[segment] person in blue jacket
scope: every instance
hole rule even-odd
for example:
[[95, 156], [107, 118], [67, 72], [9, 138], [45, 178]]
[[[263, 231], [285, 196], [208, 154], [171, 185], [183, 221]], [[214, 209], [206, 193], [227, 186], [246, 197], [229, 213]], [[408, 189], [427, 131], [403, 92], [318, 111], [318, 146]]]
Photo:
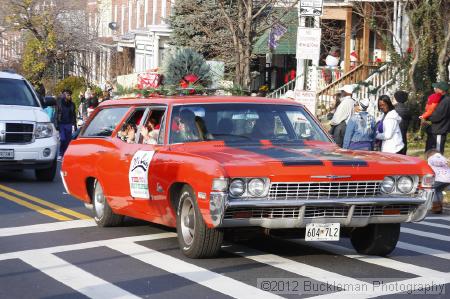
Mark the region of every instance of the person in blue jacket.
[[355, 107], [355, 112], [348, 121], [344, 137], [343, 148], [347, 149], [362, 150], [369, 150], [369, 151], [373, 149], [373, 143], [375, 135], [375, 121], [374, 117], [367, 112], [370, 103], [369, 99], [360, 99]]

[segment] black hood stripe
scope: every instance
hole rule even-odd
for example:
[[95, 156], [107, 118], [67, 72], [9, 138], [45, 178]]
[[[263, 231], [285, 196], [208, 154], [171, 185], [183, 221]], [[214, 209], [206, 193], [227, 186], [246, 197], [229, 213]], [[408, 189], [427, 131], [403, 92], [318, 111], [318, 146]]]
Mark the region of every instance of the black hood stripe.
[[226, 146], [237, 148], [241, 150], [255, 153], [275, 159], [281, 162], [285, 166], [322, 166], [324, 165], [321, 160], [308, 157], [300, 153], [288, 151], [283, 148], [275, 147], [269, 147], [266, 145], [261, 144], [255, 145], [244, 145], [241, 143], [229, 142], [225, 142]]
[[368, 165], [367, 161], [359, 160], [354, 159], [356, 160], [331, 160], [332, 165], [335, 166], [352, 166], [367, 167]]
[[355, 167], [368, 167], [368, 162], [357, 158], [353, 159], [350, 159], [346, 156], [335, 152], [331, 153], [321, 149], [315, 149], [309, 153], [312, 155], [322, 156], [322, 159], [311, 157], [294, 150], [306, 149], [303, 142], [272, 142], [272, 147], [265, 144], [254, 142], [250, 144], [241, 142], [229, 141], [225, 141], [226, 146], [242, 150], [251, 152], [270, 157], [279, 161], [285, 166], [323, 166], [325, 161], [331, 162], [333, 166], [342, 167], [346, 167], [350, 166]]

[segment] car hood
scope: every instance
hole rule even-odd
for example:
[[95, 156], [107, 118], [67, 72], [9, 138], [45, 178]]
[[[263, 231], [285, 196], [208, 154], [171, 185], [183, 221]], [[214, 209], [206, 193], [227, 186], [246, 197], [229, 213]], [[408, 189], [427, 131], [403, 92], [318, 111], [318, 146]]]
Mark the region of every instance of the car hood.
[[43, 110], [43, 109], [39, 107], [23, 106], [17, 106], [11, 105], [13, 106], [7, 105], [9, 106], [1, 106], [0, 111], [0, 120], [5, 121], [20, 121], [43, 122], [49, 122], [49, 118], [47, 114]]
[[314, 178], [321, 179], [329, 178], [346, 180], [350, 178], [355, 179], [373, 180], [382, 179], [386, 175], [415, 174], [420, 175], [432, 173], [427, 163], [420, 159], [412, 157], [378, 152], [354, 151], [341, 149], [332, 143], [314, 142], [301, 144], [253, 144], [249, 145], [235, 144], [210, 144], [204, 143], [182, 147], [183, 151], [217, 161], [225, 171], [228, 176], [248, 176], [252, 177], [259, 176], [276, 177], [281, 180], [286, 179], [292, 180], [292, 176], [302, 176], [302, 180]]

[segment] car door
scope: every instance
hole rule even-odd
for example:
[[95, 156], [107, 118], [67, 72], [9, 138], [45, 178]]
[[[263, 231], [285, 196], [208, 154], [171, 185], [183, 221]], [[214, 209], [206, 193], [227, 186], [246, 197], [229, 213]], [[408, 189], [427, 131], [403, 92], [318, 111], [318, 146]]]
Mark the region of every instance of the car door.
[[144, 142], [144, 128], [152, 116], [156, 114], [160, 116], [159, 121], [165, 113], [165, 107], [157, 106], [151, 106], [147, 107], [137, 107], [132, 111], [127, 119], [123, 122], [122, 126], [126, 126], [131, 123], [135, 126], [136, 132], [133, 141], [119, 137], [119, 131], [114, 141], [121, 149], [117, 157], [119, 161], [116, 171], [115, 179], [111, 179], [114, 185], [112, 188], [118, 191], [111, 204], [112, 208], [123, 214], [151, 221], [153, 218], [158, 216], [158, 209], [152, 198], [152, 192], [150, 188], [149, 176], [150, 166], [151, 162], [158, 147], [157, 141], [153, 143], [148, 143]]
[[88, 187], [86, 189], [86, 183], [88, 178], [94, 178], [99, 180], [103, 184], [104, 179], [103, 173], [110, 173], [110, 169], [114, 169], [118, 163], [114, 158], [114, 154], [119, 151], [111, 136], [118, 125], [125, 116], [130, 108], [129, 106], [112, 106], [102, 108], [94, 115], [92, 119], [82, 130], [79, 137], [71, 142], [64, 158], [62, 168], [65, 174], [65, 180], [72, 194], [77, 197], [89, 201]]

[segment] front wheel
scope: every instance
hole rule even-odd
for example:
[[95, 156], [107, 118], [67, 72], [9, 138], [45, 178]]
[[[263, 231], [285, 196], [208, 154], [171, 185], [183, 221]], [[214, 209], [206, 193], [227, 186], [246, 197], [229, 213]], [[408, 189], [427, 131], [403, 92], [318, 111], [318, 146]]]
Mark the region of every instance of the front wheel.
[[351, 233], [350, 239], [353, 246], [357, 252], [362, 254], [371, 255], [385, 256], [391, 253], [395, 248], [399, 238], [400, 232], [400, 226], [399, 222], [394, 224], [369, 224], [368, 226], [359, 228], [355, 228]]
[[193, 192], [191, 188], [186, 186], [182, 189], [177, 211], [177, 231], [179, 244], [182, 252], [187, 256], [191, 258], [204, 258], [216, 256], [220, 250], [223, 239], [223, 231], [216, 229], [212, 229], [207, 227], [200, 212]]
[[97, 179], [94, 184], [93, 197], [92, 202], [93, 200], [94, 219], [97, 225], [101, 227], [109, 227], [118, 226], [122, 224], [124, 216], [118, 215], [113, 212], [106, 199], [104, 195], [102, 186]]

